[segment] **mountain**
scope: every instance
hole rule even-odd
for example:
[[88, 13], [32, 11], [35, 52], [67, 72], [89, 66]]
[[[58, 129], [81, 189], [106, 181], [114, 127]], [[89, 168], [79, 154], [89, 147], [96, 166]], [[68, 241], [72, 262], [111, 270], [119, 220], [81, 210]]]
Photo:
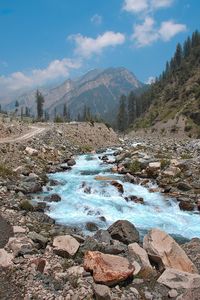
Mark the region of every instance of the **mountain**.
[[182, 131], [190, 136], [200, 137], [200, 33], [196, 30], [192, 35], [192, 37], [187, 38], [183, 45], [178, 44], [175, 53], [170, 62], [167, 62], [166, 67], [164, 71], [154, 84], [136, 100], [142, 109], [137, 119], [132, 121], [134, 128], [146, 128], [150, 127], [154, 130], [159, 130], [164, 133], [166, 131], [174, 132]]
[[[56, 109], [57, 114], [62, 114], [64, 104], [66, 103], [72, 118], [76, 120], [78, 114], [82, 114], [85, 106], [89, 107], [92, 114], [97, 115], [108, 121], [112, 121], [117, 110], [119, 102], [119, 98], [122, 93], [126, 94], [131, 91], [142, 87], [143, 85], [136, 77], [133, 73], [126, 69], [121, 67], [122, 68], [111, 68], [103, 70], [98, 69], [92, 70], [80, 77], [74, 80], [67, 80], [59, 86], [49, 89], [40, 89], [45, 99], [45, 110], [48, 111], [49, 115], [53, 117]], [[16, 101], [17, 100], [21, 106], [26, 106], [30, 108], [32, 113], [35, 113], [36, 106], [35, 103], [35, 90], [17, 97], [7, 108], [13, 108]]]

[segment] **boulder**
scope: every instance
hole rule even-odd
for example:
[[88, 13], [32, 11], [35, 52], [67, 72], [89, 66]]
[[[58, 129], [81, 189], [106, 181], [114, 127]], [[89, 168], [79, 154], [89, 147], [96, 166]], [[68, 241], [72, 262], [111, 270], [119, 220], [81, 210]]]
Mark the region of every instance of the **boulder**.
[[0, 268], [3, 267], [3, 268], [7, 268], [11, 266], [12, 266], [13, 262], [12, 263], [13, 258], [14, 258], [12, 254], [8, 253], [5, 249], [0, 249]]
[[35, 149], [30, 147], [26, 147], [25, 150], [26, 153], [31, 156], [37, 156], [38, 154], [38, 150]]
[[133, 243], [128, 245], [128, 250], [129, 256], [128, 256], [131, 261], [132, 262], [137, 261], [138, 264], [139, 262], [140, 269], [139, 274], [144, 278], [152, 277], [152, 276], [156, 275], [156, 272], [151, 265], [149, 260], [147, 252], [141, 247], [137, 243]]
[[70, 166], [70, 167], [75, 165], [76, 163], [76, 161], [72, 158], [68, 160], [67, 161], [68, 166]]
[[177, 199], [180, 201], [179, 204], [180, 209], [186, 211], [193, 211], [195, 207], [195, 203], [194, 205], [190, 200], [191, 199], [185, 200]]
[[118, 190], [120, 193], [124, 193], [124, 189], [122, 184], [116, 181], [111, 181], [111, 185], [115, 186]]
[[54, 253], [60, 256], [65, 257], [73, 257], [76, 253], [78, 250], [80, 245], [78, 241], [76, 239], [69, 235], [62, 235], [64, 236], [59, 236], [55, 237], [53, 241]]
[[169, 166], [171, 167], [168, 167], [164, 172], [163, 170], [163, 175], [169, 177], [174, 177], [181, 173], [181, 169], [177, 167]]
[[198, 271], [200, 275], [200, 239], [198, 238], [193, 238], [192, 240], [180, 246], [182, 247], [182, 248], [186, 253], [193, 263], [194, 263], [198, 270]]
[[6, 246], [6, 248], [12, 251], [15, 258], [16, 257], [20, 255], [32, 254], [35, 252], [34, 245], [31, 239], [30, 239], [26, 237], [11, 237], [8, 242]]
[[177, 184], [177, 188], [182, 191], [188, 191], [192, 189], [192, 187], [186, 182], [180, 182]]
[[182, 271], [170, 268], [167, 268], [158, 279], [157, 282], [166, 286], [172, 289], [191, 289], [198, 288], [200, 285], [200, 275], [198, 274], [193, 274], [186, 272], [182, 272]]
[[125, 244], [130, 244], [135, 242], [139, 242], [139, 233], [133, 224], [126, 220], [119, 220], [114, 223], [108, 228], [108, 231], [113, 239], [118, 240], [121, 242], [123, 242]]
[[94, 284], [93, 287], [94, 292], [95, 296], [95, 299], [98, 300], [111, 300], [111, 295], [110, 288], [107, 286], [98, 284]]
[[53, 193], [55, 194], [51, 194], [49, 195], [44, 197], [44, 201], [51, 202], [57, 202], [61, 201], [61, 197], [57, 194]]
[[166, 233], [158, 229], [152, 229], [144, 238], [143, 243], [143, 247], [147, 252], [151, 260], [156, 263], [159, 267], [161, 269], [171, 268], [186, 272], [193, 273], [197, 273], [197, 269], [181, 247], [177, 244], [173, 238]]
[[108, 231], [106, 230], [98, 230], [93, 237], [99, 242], [101, 243], [110, 244], [112, 239]]
[[34, 242], [39, 244], [41, 248], [45, 248], [48, 241], [48, 239], [42, 235], [37, 233], [33, 231], [28, 233], [28, 237]]
[[86, 227], [87, 230], [91, 232], [96, 231], [98, 230], [98, 226], [93, 222], [87, 222], [85, 227]]
[[129, 262], [126, 258], [114, 255], [106, 254], [96, 251], [89, 251], [85, 253], [84, 262], [84, 268], [86, 271], [90, 271], [93, 273], [93, 277], [96, 283], [102, 283], [109, 286], [117, 284], [133, 276], [134, 269], [133, 265], [129, 263]]

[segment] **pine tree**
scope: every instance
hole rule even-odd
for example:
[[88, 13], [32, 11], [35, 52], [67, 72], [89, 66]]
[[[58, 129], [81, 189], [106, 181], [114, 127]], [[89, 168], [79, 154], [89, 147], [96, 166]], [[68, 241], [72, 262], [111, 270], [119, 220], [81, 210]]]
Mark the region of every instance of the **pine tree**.
[[38, 120], [41, 120], [43, 117], [43, 110], [44, 102], [45, 102], [44, 98], [42, 94], [38, 89], [36, 92], [36, 98], [37, 110], [37, 114]]
[[119, 131], [124, 132], [126, 128], [127, 123], [127, 119], [126, 104], [126, 96], [124, 95], [122, 95], [120, 99], [119, 109], [117, 119], [117, 124]]
[[191, 49], [191, 40], [189, 36], [185, 42], [184, 41], [183, 50], [183, 54], [184, 58], [186, 58], [190, 55]]
[[180, 43], [178, 43], [176, 49], [176, 51], [174, 57], [175, 68], [179, 67], [181, 63], [183, 54], [182, 47]]
[[128, 125], [129, 125], [134, 122], [136, 118], [137, 108], [137, 104], [136, 95], [132, 92], [131, 92], [128, 97]]
[[66, 102], [63, 107], [63, 117], [64, 121], [67, 121], [68, 117], [68, 114]]

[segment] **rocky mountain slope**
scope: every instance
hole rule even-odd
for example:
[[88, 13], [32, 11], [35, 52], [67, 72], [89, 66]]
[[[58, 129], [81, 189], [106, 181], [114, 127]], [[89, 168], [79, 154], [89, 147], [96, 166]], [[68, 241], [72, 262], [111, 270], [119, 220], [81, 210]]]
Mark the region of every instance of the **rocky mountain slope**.
[[[78, 114], [82, 114], [85, 106], [89, 107], [93, 115], [97, 115], [105, 119], [110, 121], [110, 117], [114, 117], [114, 113], [117, 109], [120, 95], [124, 93], [126, 94], [133, 90], [137, 89], [143, 86], [143, 85], [136, 77], [133, 73], [124, 68], [108, 68], [110, 69], [100, 70], [96, 69], [89, 72], [80, 78], [73, 80], [67, 80], [62, 84], [54, 88], [48, 89], [40, 89], [45, 98], [45, 109], [49, 114], [50, 116], [54, 116], [55, 109], [57, 113], [62, 115], [63, 111], [63, 105], [66, 103], [73, 119], [77, 118]], [[35, 90], [22, 95], [13, 101], [7, 108], [14, 108], [15, 101], [17, 100], [21, 106], [26, 106], [30, 108], [32, 113], [35, 113], [36, 106], [35, 103]]]
[[165, 70], [156, 82], [152, 85], [148, 91], [141, 95], [138, 101], [144, 103], [144, 108], [143, 113], [138, 120], [134, 124], [136, 128], [146, 128], [150, 127], [163, 133], [167, 132], [176, 132], [181, 130], [187, 134], [196, 136], [197, 138], [200, 134], [200, 33], [197, 31], [193, 33], [192, 37], [187, 39], [183, 45], [178, 44], [175, 53], [170, 62], [167, 62]]

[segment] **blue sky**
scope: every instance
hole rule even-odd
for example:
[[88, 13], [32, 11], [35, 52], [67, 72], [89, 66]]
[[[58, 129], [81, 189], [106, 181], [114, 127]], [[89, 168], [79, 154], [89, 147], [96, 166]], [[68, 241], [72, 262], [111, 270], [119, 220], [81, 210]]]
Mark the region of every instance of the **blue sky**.
[[47, 84], [71, 77], [78, 76], [91, 69], [124, 66], [131, 70], [141, 81], [146, 82], [148, 78], [158, 76], [162, 71], [166, 62], [172, 55], [178, 42], [182, 42], [196, 29], [200, 29], [199, 15], [200, 9], [200, 1], [196, 0], [64, 0], [0, 0], [0, 36], [1, 40], [0, 53], [0, 91], [5, 95], [19, 90]]

